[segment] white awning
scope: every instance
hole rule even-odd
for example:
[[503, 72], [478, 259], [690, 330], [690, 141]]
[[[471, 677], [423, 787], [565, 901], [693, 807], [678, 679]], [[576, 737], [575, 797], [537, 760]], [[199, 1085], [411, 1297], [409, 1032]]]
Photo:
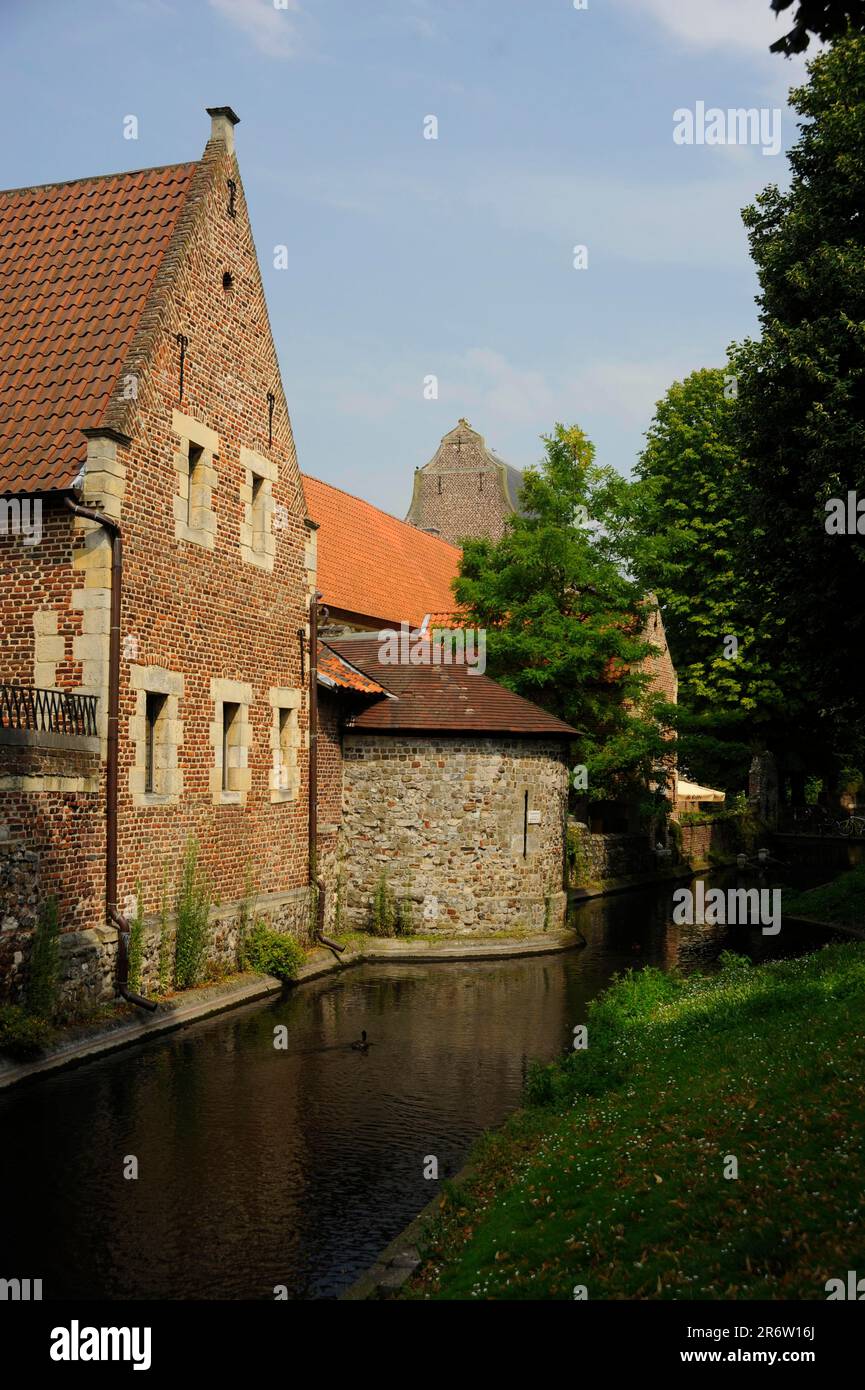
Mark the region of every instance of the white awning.
[[725, 792], [681, 779], [677, 779], [676, 788], [677, 800], [693, 800], [701, 802], [725, 802]]

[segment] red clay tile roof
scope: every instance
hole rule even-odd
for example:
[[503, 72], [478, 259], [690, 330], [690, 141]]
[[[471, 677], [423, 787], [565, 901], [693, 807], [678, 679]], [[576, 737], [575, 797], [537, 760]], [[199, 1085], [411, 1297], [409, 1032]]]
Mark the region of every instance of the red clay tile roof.
[[450, 584], [457, 574], [461, 551], [456, 547], [424, 532], [335, 487], [305, 475], [303, 479], [309, 516], [318, 523], [318, 584], [325, 605], [367, 618], [378, 625], [398, 625], [403, 621], [417, 627], [428, 612], [450, 611], [456, 606]]
[[465, 664], [426, 665], [384, 664], [379, 660], [379, 635], [329, 639], [328, 646], [385, 687], [398, 698], [379, 700], [346, 720], [346, 727], [359, 730], [438, 732], [458, 734], [485, 734], [544, 735], [555, 738], [577, 737], [575, 730], [554, 716], [482, 675], [469, 674]]
[[366, 676], [349, 662], [341, 657], [334, 651], [320, 642], [318, 646], [317, 673], [320, 680], [326, 685], [370, 695], [383, 695], [387, 693], [382, 685]]
[[186, 195], [196, 164], [188, 163], [0, 193], [0, 490], [22, 491], [62, 489], [70, 486], [86, 457], [87, 443], [80, 430], [99, 425]]

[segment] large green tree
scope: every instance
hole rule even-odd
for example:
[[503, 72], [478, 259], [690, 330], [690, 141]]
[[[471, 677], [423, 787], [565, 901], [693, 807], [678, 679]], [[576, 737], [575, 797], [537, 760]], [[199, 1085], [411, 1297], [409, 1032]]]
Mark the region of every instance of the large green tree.
[[865, 537], [853, 526], [851, 534], [829, 534], [826, 504], [865, 499], [865, 36], [850, 33], [809, 64], [809, 83], [791, 94], [802, 119], [798, 141], [789, 153], [792, 180], [786, 193], [770, 185], [743, 214], [759, 279], [760, 336], [731, 350], [731, 369], [738, 383], [737, 419], [744, 517], [742, 570], [749, 580], [747, 614], [754, 625], [766, 612], [780, 619], [764, 635], [764, 659], [784, 676], [784, 711], [775, 725], [776, 739], [810, 770], [817, 763], [861, 761], [865, 722], [865, 696], [860, 663], [865, 644]]
[[645, 788], [661, 775], [664, 756], [670, 752], [653, 714], [640, 663], [652, 650], [642, 634], [647, 614], [640, 587], [617, 566], [605, 523], [612, 473], [595, 465], [593, 446], [579, 428], [559, 425], [543, 440], [546, 454], [539, 468], [527, 470], [521, 497], [522, 515], [514, 515], [501, 541], [474, 540], [466, 543], [455, 593], [472, 621], [487, 631], [487, 669], [499, 682], [557, 714], [578, 730], [574, 759], [587, 767], [590, 800], [636, 796], [649, 808], [655, 803]]
[[742, 566], [742, 540], [746, 523], [736, 419], [735, 380], [723, 369], [702, 369], [673, 384], [658, 405], [631, 483], [613, 484], [618, 500], [609, 509], [611, 530], [621, 555], [643, 590], [657, 596], [679, 679], [679, 756], [686, 773], [731, 791], [744, 787], [753, 745], [761, 741], [761, 727], [782, 698], [777, 676], [765, 656], [765, 636], [779, 620], [770, 613], [754, 613], [748, 602], [749, 579]]
[[812, 35], [824, 41], [835, 40], [844, 35], [850, 25], [865, 29], [865, 8], [861, 0], [771, 0], [771, 8], [776, 14], [780, 15], [796, 6], [792, 29], [770, 46], [772, 52], [780, 52], [788, 56], [807, 50]]

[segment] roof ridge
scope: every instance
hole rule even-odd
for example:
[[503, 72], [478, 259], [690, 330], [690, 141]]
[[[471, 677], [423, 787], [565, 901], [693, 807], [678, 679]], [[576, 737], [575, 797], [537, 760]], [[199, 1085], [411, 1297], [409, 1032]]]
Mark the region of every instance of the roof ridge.
[[200, 162], [200, 160], [189, 160], [158, 166], [150, 166], [129, 170], [119, 170], [104, 174], [91, 175], [65, 180], [57, 180], [35, 185], [25, 185], [13, 188], [0, 188], [0, 196], [10, 196], [14, 194], [39, 191], [47, 189], [69, 187], [76, 184], [91, 183], [122, 177], [131, 177], [136, 175], [185, 169]]
[[337, 492], [391, 520], [406, 528], [417, 535], [421, 535], [432, 541], [445, 546], [450, 550], [460, 552], [460, 547], [456, 546], [440, 537], [422, 530], [411, 523], [390, 513], [360, 497], [308, 473], [301, 472], [302, 479], [306, 479]]

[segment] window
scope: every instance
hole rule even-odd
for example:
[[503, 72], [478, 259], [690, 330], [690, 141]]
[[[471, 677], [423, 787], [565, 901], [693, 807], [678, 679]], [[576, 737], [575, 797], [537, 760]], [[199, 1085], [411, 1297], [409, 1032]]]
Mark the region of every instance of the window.
[[213, 750], [213, 763], [210, 773], [210, 787], [215, 805], [244, 805], [251, 786], [252, 772], [250, 757], [252, 746], [252, 727], [250, 721], [250, 709], [253, 698], [252, 685], [231, 679], [213, 678], [210, 683], [211, 698], [213, 702], [213, 718], [210, 725], [210, 744]]
[[166, 707], [166, 695], [148, 690], [145, 694], [145, 781], [144, 790], [146, 794], [155, 794], [161, 792], [160, 773], [164, 770], [160, 765], [159, 751], [160, 735], [163, 731], [161, 727]]
[[274, 502], [274, 488], [278, 481], [278, 469], [275, 463], [253, 450], [240, 446], [240, 463], [244, 472], [240, 492], [243, 514], [239, 535], [241, 556], [244, 562], [272, 572], [276, 547], [273, 524]]
[[271, 688], [268, 697], [273, 711], [270, 740], [272, 759], [272, 769], [270, 775], [270, 798], [272, 803], [278, 803], [296, 800], [300, 791], [300, 773], [298, 765], [298, 752], [301, 740], [300, 725], [300, 713], [302, 701], [302, 691], [296, 688]]
[[278, 790], [288, 790], [289, 782], [289, 775], [292, 759], [292, 755], [297, 743], [296, 734], [297, 714], [296, 710], [288, 709], [280, 709], [278, 713], [279, 719], [279, 753]]
[[197, 524], [195, 512], [199, 504], [199, 494], [201, 486], [201, 465], [204, 453], [203, 446], [190, 443], [188, 451], [188, 484], [187, 507], [187, 526], [193, 530]]
[[253, 536], [252, 540], [252, 549], [258, 554], [263, 554], [265, 536], [267, 532], [267, 517], [266, 504], [267, 496], [264, 478], [253, 475], [251, 514]]
[[239, 743], [238, 737], [240, 718], [240, 706], [236, 703], [224, 702], [222, 709], [222, 787], [223, 793], [237, 789], [232, 782], [232, 772], [238, 765], [236, 754]]
[[135, 693], [134, 711], [128, 720], [128, 731], [134, 757], [129, 771], [129, 789], [135, 807], [178, 804], [183, 790], [183, 775], [179, 760], [179, 749], [183, 742], [183, 722], [179, 714], [184, 685], [182, 674], [161, 667], [129, 664], [130, 687]]
[[193, 418], [173, 410], [172, 427], [178, 441], [173, 458], [177, 477], [176, 491], [173, 503], [176, 539], [211, 549], [215, 547], [217, 525], [213, 502], [213, 493], [218, 483], [216, 464], [220, 447], [219, 434]]

